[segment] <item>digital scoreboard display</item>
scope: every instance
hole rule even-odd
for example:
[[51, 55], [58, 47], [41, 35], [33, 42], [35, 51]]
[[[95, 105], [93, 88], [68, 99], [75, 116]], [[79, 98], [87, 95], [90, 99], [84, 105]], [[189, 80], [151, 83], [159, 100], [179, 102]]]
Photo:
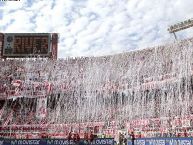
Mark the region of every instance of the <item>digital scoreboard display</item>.
[[51, 42], [51, 35], [48, 33], [21, 33], [17, 34], [13, 33], [5, 33], [4, 36], [3, 52], [3, 56], [12, 57], [20, 57], [35, 56], [39, 56], [37, 55], [44, 56], [49, 56], [50, 54], [51, 48], [50, 50]]

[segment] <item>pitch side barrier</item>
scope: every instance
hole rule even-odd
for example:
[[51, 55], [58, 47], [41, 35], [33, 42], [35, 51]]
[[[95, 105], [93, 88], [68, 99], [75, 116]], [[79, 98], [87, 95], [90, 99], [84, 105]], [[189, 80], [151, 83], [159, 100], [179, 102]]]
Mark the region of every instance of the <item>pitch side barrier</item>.
[[[136, 139], [135, 141], [135, 145], [193, 145], [193, 138], [185, 138], [181, 137], [183, 138], [144, 138]], [[131, 140], [128, 140], [128, 145], [132, 145]]]
[[[72, 141], [73, 140], [69, 141], [66, 139], [0, 139], [0, 145], [77, 145], [79, 144]], [[88, 144], [90, 145], [114, 145], [114, 139], [112, 138], [99, 138], [101, 139], [96, 139], [91, 143]], [[81, 142], [85, 141], [83, 140], [79, 141]]]

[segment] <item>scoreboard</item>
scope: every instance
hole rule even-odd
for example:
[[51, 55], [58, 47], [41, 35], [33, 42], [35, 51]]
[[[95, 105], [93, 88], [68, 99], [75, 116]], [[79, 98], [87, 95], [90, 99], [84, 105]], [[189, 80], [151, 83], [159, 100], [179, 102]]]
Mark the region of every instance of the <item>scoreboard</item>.
[[3, 57], [21, 57], [38, 56], [42, 56], [49, 57], [51, 52], [51, 34], [49, 33], [4, 33], [3, 51], [2, 52]]

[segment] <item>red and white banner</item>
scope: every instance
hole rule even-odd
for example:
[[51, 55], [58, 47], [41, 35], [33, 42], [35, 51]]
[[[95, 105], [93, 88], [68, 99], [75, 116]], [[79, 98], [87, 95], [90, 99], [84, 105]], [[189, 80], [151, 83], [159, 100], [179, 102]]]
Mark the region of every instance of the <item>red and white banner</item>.
[[47, 111], [47, 98], [45, 97], [43, 98], [39, 98], [37, 104], [36, 112], [36, 116], [38, 119], [42, 119], [46, 117]]

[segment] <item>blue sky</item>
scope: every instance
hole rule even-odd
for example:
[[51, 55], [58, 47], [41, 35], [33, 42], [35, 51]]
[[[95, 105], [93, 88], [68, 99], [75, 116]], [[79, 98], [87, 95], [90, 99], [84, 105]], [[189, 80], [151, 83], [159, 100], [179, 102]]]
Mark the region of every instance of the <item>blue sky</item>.
[[[0, 32], [8, 32], [17, 33], [22, 32], [56, 32], [60, 34], [59, 47], [59, 57], [61, 58], [75, 56], [99, 56], [119, 53], [136, 49], [141, 49], [167, 43], [172, 43], [175, 39], [167, 31], [168, 26], [193, 17], [193, 10], [191, 7], [193, 4], [193, 0], [21, 0], [17, 2], [12, 1], [8, 2], [0, 2]], [[192, 37], [193, 33], [193, 28], [177, 33], [180, 39]]]

